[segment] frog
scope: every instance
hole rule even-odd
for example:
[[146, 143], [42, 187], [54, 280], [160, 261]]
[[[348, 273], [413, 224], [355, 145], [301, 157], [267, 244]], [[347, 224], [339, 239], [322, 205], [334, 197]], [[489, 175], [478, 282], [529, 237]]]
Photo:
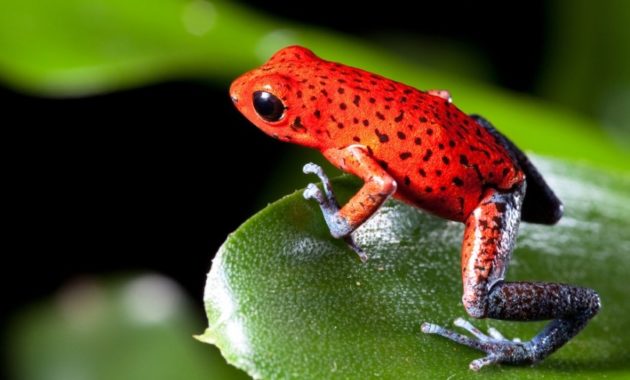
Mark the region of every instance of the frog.
[[420, 330], [484, 352], [484, 356], [472, 361], [468, 367], [476, 371], [493, 364], [532, 364], [542, 361], [576, 336], [601, 309], [601, 301], [597, 292], [589, 288], [554, 282], [507, 281], [505, 278], [521, 222], [555, 225], [563, 215], [563, 204], [525, 153], [481, 115], [463, 113], [453, 102], [448, 90], [421, 90], [361, 69], [322, 59], [303, 46], [288, 46], [275, 53], [266, 63], [238, 77], [230, 86], [230, 97], [237, 110], [263, 132], [278, 140], [318, 150], [336, 167], [363, 180], [363, 185], [342, 208], [337, 201], [330, 180], [319, 165], [306, 163], [303, 173], [318, 175], [323, 189], [310, 182], [303, 193], [305, 199], [317, 201], [332, 237], [344, 240], [363, 262], [369, 257], [353, 238], [353, 232], [367, 221], [391, 197], [447, 220], [464, 223], [461, 251], [462, 304], [469, 317], [511, 321], [551, 321], [529, 341], [507, 339], [493, 327], [484, 333], [462, 318], [455, 319], [454, 323], [462, 332], [429, 322], [422, 323]]

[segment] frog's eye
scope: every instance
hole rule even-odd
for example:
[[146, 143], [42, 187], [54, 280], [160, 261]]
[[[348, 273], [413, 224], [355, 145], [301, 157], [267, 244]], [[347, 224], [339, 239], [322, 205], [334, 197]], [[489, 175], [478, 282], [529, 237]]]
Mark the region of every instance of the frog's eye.
[[255, 111], [265, 120], [271, 122], [279, 121], [284, 115], [285, 107], [280, 99], [268, 92], [264, 91], [256, 91], [253, 95], [253, 103]]

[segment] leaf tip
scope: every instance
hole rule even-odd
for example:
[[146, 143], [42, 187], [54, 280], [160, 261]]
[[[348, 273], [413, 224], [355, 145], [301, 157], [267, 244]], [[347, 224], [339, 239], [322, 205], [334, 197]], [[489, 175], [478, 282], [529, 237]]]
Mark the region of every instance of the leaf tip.
[[215, 344], [215, 341], [213, 337], [209, 328], [208, 328], [201, 334], [197, 335], [193, 335], [193, 338], [201, 342], [208, 344]]

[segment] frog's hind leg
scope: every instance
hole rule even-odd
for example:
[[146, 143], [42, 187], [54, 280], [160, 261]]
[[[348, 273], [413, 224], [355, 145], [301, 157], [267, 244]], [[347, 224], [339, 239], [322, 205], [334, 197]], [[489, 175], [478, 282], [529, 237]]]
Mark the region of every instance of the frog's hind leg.
[[525, 282], [504, 282], [504, 276], [516, 238], [524, 189], [524, 185], [513, 192], [503, 193], [493, 189], [488, 190], [480, 204], [467, 219], [462, 250], [462, 273], [464, 288], [463, 303], [469, 315], [475, 318], [488, 318], [518, 321], [554, 320], [529, 342], [509, 341], [492, 331], [489, 337], [459, 321], [458, 325], [470, 331], [476, 338], [465, 336], [426, 322], [422, 327], [423, 332], [437, 334], [457, 342], [486, 352], [487, 356], [472, 362], [470, 368], [476, 370], [491, 363], [505, 363], [520, 364], [537, 362], [548, 356], [575, 336], [600, 309], [600, 301], [596, 292], [590, 289], [555, 283]]

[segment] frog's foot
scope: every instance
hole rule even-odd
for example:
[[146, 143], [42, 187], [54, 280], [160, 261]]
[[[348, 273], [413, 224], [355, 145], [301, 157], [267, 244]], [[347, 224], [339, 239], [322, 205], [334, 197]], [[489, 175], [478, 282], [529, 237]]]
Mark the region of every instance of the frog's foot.
[[331, 183], [328, 177], [320, 166], [316, 164], [311, 162], [304, 165], [303, 170], [304, 174], [314, 174], [318, 176], [322, 182], [324, 189], [326, 197], [328, 201], [334, 204], [338, 209], [338, 205], [333, 192]]
[[317, 201], [321, 208], [327, 223], [331, 229], [331, 233], [336, 237], [342, 237], [340, 236], [336, 236], [328, 222], [333, 220], [339, 211], [339, 206], [334, 195], [330, 181], [323, 171], [321, 167], [313, 163], [307, 163], [303, 168], [303, 172], [306, 174], [316, 174], [322, 182], [324, 189], [324, 193], [313, 183], [309, 183], [303, 193], [304, 199], [313, 199]]
[[504, 363], [515, 364], [532, 363], [534, 360], [534, 354], [530, 342], [523, 343], [519, 339], [509, 340], [505, 338], [495, 328], [488, 328], [488, 336], [468, 322], [461, 318], [457, 318], [454, 322], [454, 325], [467, 331], [474, 336], [474, 338], [451, 331], [438, 325], [424, 322], [421, 327], [422, 332], [429, 334], [437, 334], [460, 344], [485, 352], [488, 356], [472, 361], [468, 367], [476, 372], [485, 366], [496, 363]]
[[366, 254], [356, 243], [351, 235], [351, 229], [347, 221], [338, 214], [339, 206], [334, 195], [330, 181], [321, 167], [313, 163], [307, 163], [303, 168], [304, 174], [316, 174], [323, 183], [324, 193], [313, 183], [309, 183], [303, 193], [305, 199], [313, 199], [317, 201], [322, 211], [325, 220], [333, 237], [338, 238], [343, 238], [351, 249], [355, 251], [362, 262], [366, 262], [368, 258]]

